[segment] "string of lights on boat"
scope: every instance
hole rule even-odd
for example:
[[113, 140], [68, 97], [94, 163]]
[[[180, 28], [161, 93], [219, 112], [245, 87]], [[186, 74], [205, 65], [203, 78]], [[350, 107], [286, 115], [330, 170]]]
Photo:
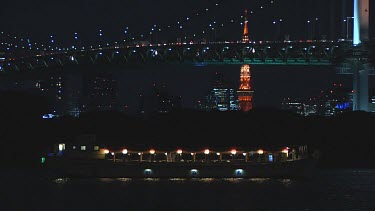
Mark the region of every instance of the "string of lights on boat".
[[[197, 151], [178, 149], [175, 151], [168, 151], [162, 150], [158, 151], [153, 148], [149, 150], [130, 150], [125, 148], [118, 150], [112, 150], [108, 148], [104, 148], [100, 150], [105, 154], [111, 154], [109, 155], [121, 154], [125, 155], [134, 154], [141, 155], [145, 154], [154, 155], [159, 154], [163, 154], [167, 156], [169, 154], [175, 154], [180, 155], [185, 154], [193, 156], [193, 155], [200, 154], [209, 155], [211, 154], [219, 156], [225, 154], [233, 156], [236, 155], [241, 155], [245, 156], [251, 154], [259, 154], [261, 155], [268, 152], [275, 152], [275, 150], [267, 150], [260, 148], [256, 150], [240, 150], [234, 149], [234, 148], [228, 151], [210, 150], [212, 149], [206, 148], [201, 151]], [[292, 148], [288, 147], [283, 147], [278, 150], [278, 151], [282, 153], [288, 154]]]

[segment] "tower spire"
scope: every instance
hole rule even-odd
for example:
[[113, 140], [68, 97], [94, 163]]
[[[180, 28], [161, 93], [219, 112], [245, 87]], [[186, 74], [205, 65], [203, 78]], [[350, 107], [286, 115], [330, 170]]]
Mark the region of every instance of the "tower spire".
[[244, 43], [248, 43], [249, 41], [248, 25], [248, 19], [247, 17], [248, 13], [247, 9], [245, 9], [244, 18], [244, 28], [243, 32], [242, 41]]

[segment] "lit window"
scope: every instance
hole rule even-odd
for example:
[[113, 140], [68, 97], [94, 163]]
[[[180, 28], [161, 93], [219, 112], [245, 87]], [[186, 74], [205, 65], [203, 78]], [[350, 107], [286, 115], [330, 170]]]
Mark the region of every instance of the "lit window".
[[198, 170], [197, 169], [193, 169], [190, 171], [192, 177], [193, 176], [197, 176], [198, 174]]
[[81, 150], [84, 151], [86, 150], [86, 146], [81, 146]]
[[65, 150], [65, 144], [59, 144], [58, 149], [59, 147], [59, 151], [61, 151]]
[[94, 151], [99, 151], [99, 146], [94, 146]]
[[150, 169], [145, 169], [144, 172], [144, 174], [149, 176], [150, 175], [152, 174], [152, 170]]
[[273, 162], [273, 155], [271, 154], [268, 155], [269, 159], [269, 162]]

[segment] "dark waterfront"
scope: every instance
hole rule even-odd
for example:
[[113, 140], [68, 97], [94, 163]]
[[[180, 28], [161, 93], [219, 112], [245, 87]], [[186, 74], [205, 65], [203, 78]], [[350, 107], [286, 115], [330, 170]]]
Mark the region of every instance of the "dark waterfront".
[[0, 177], [0, 210], [35, 211], [53, 210], [60, 211], [91, 210], [236, 210], [269, 211], [281, 210], [298, 211], [371, 211], [375, 209], [374, 197], [375, 193], [375, 170], [361, 169], [318, 169], [312, 179], [304, 180], [276, 179], [196, 179], [186, 180], [178, 178], [170, 179], [146, 179], [112, 178], [90, 179], [76, 179], [62, 178], [54, 180], [45, 179], [37, 174], [7, 171], [2, 173]]

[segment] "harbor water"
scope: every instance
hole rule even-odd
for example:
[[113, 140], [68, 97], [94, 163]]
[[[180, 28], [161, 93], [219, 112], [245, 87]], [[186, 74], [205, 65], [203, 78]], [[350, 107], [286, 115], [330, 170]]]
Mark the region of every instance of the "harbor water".
[[370, 211], [375, 210], [375, 169], [326, 169], [317, 170], [312, 178], [303, 180], [255, 178], [245, 179], [236, 178], [216, 179], [209, 178], [199, 179], [184, 179], [180, 178], [162, 179], [155, 178], [149, 179], [114, 178], [81, 179], [67, 178], [47, 179], [36, 172], [18, 171], [14, 170], [1, 173], [0, 180], [0, 210], [35, 211], [51, 210], [58, 211], [93, 210], [235, 210], [268, 211], [286, 210], [311, 211], [352, 211]]

